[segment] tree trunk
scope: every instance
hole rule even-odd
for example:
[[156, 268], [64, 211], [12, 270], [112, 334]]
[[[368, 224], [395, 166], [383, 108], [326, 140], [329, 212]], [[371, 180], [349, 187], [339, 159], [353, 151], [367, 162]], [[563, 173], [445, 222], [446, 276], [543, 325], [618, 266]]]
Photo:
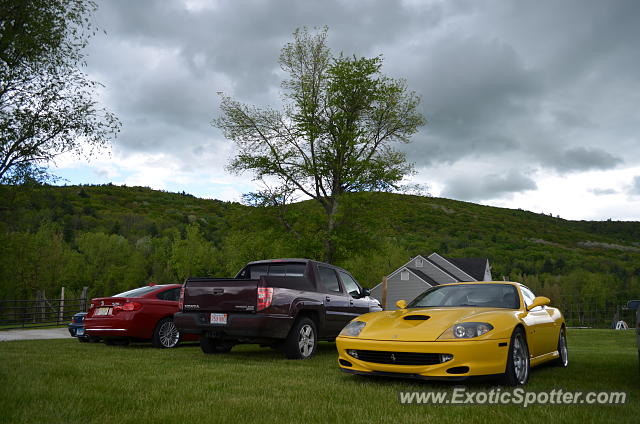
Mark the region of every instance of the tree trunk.
[[338, 199], [331, 199], [325, 208], [327, 216], [327, 231], [326, 236], [324, 242], [324, 256], [323, 261], [331, 264], [334, 259], [335, 253], [335, 244], [333, 239], [336, 226], [336, 215], [338, 208]]

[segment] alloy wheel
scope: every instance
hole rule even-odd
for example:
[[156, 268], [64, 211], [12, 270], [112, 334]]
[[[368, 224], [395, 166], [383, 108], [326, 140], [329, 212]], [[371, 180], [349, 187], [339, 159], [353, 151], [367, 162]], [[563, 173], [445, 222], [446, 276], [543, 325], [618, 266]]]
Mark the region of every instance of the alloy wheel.
[[306, 324], [300, 328], [298, 345], [299, 347], [300, 353], [303, 358], [310, 356], [314, 349], [315, 339], [313, 329], [310, 325]]
[[513, 351], [513, 362], [514, 370], [516, 378], [521, 385], [527, 380], [529, 370], [528, 357], [527, 359], [528, 353], [525, 347], [523, 338], [521, 334], [518, 334], [515, 339], [512, 347]]
[[159, 330], [159, 338], [161, 343], [163, 347], [170, 348], [175, 347], [178, 343], [180, 336], [179, 332], [173, 321], [165, 321], [161, 326]]
[[561, 331], [560, 335], [559, 346], [559, 352], [562, 366], [565, 367], [568, 365], [568, 350], [566, 340], [565, 332]]

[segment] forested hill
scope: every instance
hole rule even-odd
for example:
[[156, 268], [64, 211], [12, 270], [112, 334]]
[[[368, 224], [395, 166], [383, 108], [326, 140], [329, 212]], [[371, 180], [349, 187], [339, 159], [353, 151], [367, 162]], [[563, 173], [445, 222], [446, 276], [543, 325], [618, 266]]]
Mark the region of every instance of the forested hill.
[[[322, 257], [323, 213], [313, 201], [292, 204], [287, 210], [250, 207], [239, 204], [198, 198], [185, 194], [161, 192], [145, 188], [104, 185], [100, 186], [20, 186], [0, 186], [0, 298], [28, 298], [41, 289], [54, 296], [62, 285], [73, 293], [88, 285], [91, 295], [107, 295], [149, 282], [175, 282], [194, 275], [232, 276], [246, 261], [276, 257]], [[550, 297], [567, 296], [640, 297], [640, 222], [615, 222], [571, 221], [531, 212], [491, 207], [439, 198], [383, 193], [349, 194], [342, 202], [337, 235], [337, 264], [350, 270], [363, 285], [370, 286], [417, 254], [428, 254], [435, 251], [446, 256], [489, 257], [494, 279], [521, 280]]]

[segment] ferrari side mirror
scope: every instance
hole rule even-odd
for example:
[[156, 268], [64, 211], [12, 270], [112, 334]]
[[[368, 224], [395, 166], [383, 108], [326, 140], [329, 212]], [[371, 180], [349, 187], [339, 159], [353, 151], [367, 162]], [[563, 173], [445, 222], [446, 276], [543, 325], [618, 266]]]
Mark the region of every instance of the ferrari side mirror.
[[527, 311], [531, 311], [535, 307], [548, 305], [551, 302], [549, 298], [543, 296], [539, 296], [535, 298], [534, 298], [533, 302], [528, 306], [526, 307]]

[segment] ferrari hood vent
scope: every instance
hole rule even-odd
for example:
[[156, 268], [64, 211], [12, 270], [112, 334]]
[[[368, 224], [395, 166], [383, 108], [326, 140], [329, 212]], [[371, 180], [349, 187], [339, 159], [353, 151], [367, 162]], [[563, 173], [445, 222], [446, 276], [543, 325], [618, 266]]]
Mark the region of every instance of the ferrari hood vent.
[[403, 318], [405, 320], [407, 320], [424, 321], [429, 319], [430, 317], [431, 316], [423, 315], [408, 315]]

